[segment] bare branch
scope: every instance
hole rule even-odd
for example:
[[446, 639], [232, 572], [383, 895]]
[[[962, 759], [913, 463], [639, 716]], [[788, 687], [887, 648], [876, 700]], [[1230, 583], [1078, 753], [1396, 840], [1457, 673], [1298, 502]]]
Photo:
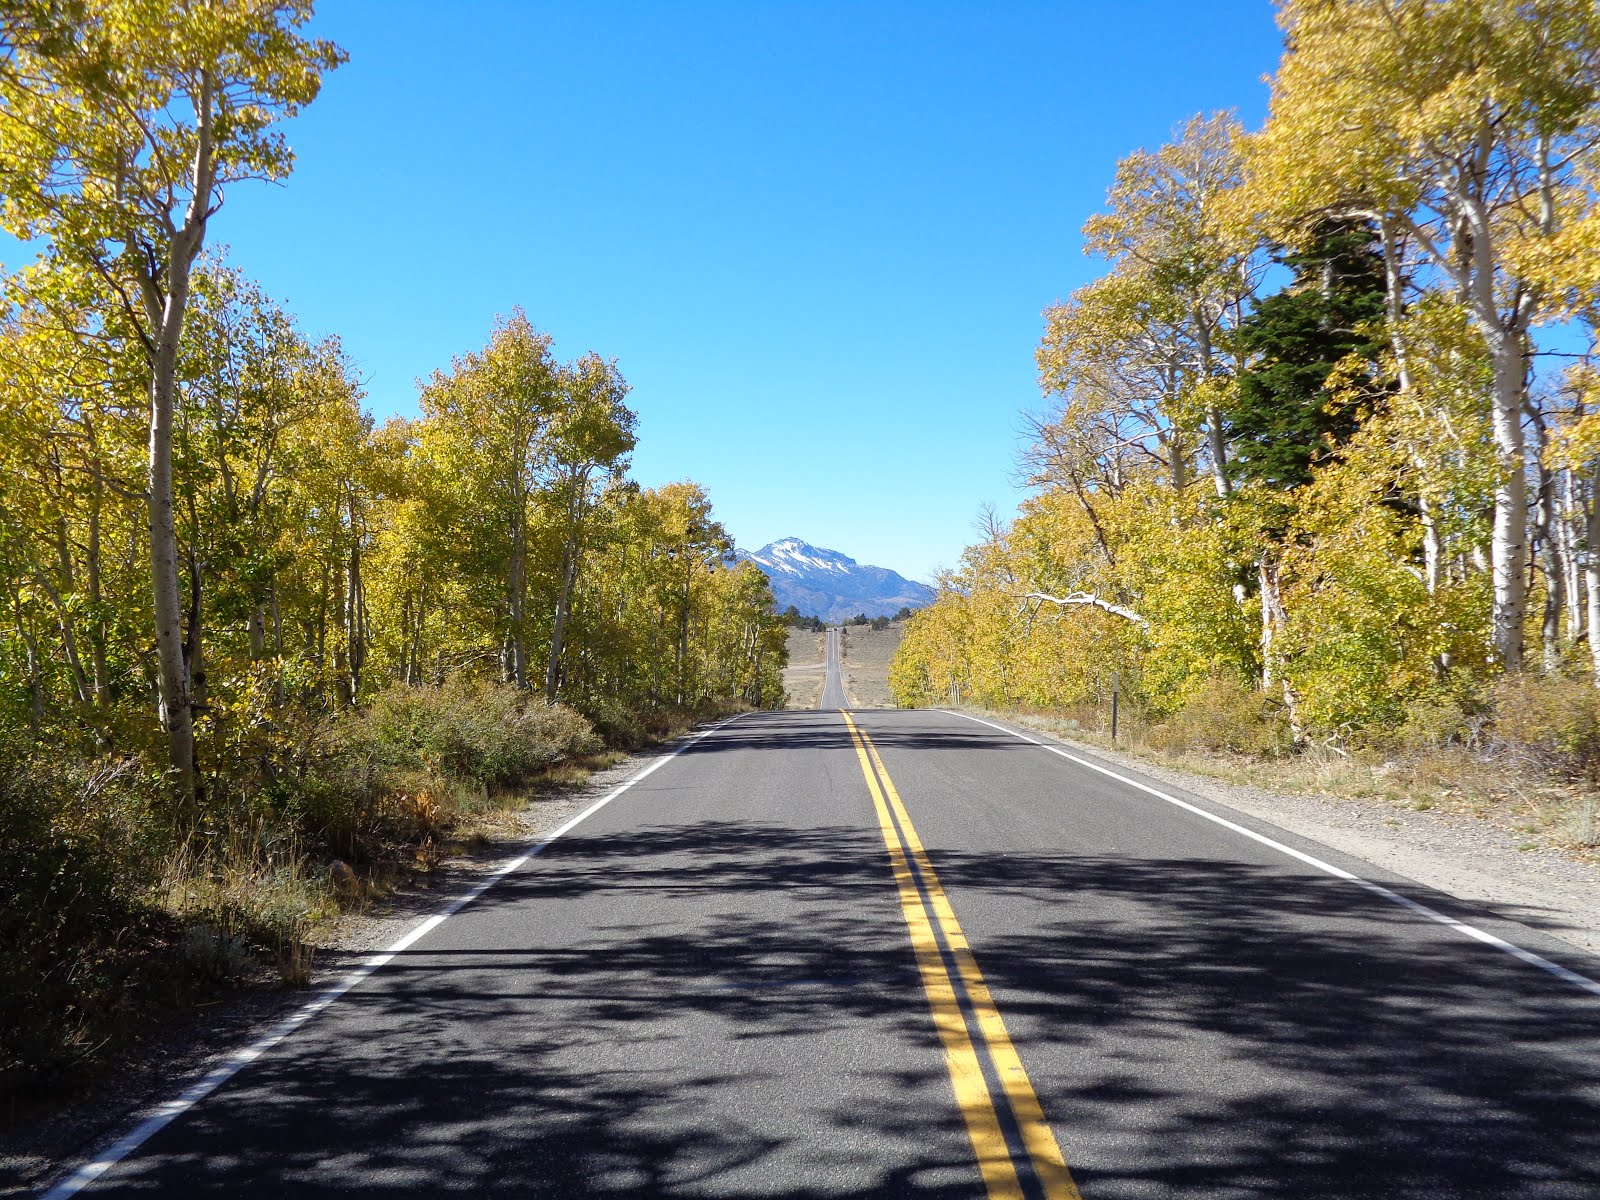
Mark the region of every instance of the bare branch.
[[1054, 596], [1040, 592], [1026, 593], [1023, 599], [1060, 606], [1092, 606], [1139, 625], [1148, 631], [1150, 627], [1149, 621], [1141, 615], [1128, 608], [1107, 602], [1090, 593], [1074, 592], [1062, 597]]

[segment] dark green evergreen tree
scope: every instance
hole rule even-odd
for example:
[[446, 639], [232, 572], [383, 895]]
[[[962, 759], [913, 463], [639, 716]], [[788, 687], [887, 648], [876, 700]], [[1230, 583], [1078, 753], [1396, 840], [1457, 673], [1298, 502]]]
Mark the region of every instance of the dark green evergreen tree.
[[1307, 483], [1317, 462], [1331, 454], [1355, 432], [1359, 418], [1349, 403], [1335, 403], [1326, 386], [1334, 366], [1353, 354], [1370, 365], [1365, 374], [1376, 392], [1375, 364], [1384, 342], [1381, 327], [1385, 305], [1384, 266], [1375, 231], [1365, 221], [1330, 217], [1316, 228], [1308, 250], [1283, 254], [1277, 259], [1295, 273], [1285, 289], [1262, 300], [1238, 328], [1239, 344], [1250, 364], [1239, 376], [1236, 394], [1224, 414], [1232, 451], [1228, 472], [1236, 483], [1253, 482], [1284, 490]]

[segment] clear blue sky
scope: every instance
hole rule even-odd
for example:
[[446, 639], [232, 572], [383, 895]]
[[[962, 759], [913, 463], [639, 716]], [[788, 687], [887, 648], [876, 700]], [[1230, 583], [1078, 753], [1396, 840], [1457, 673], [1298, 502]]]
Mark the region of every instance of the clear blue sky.
[[1258, 125], [1281, 42], [1267, 0], [1037, 4], [649, 3], [320, 0], [316, 25], [351, 54], [312, 107], [287, 129], [299, 163], [284, 187], [240, 186], [229, 197], [212, 234], [315, 334], [338, 332], [368, 381], [369, 403], [377, 415], [415, 412], [415, 380], [485, 342], [495, 316], [520, 304], [566, 358], [590, 349], [618, 357], [641, 421], [634, 475], [647, 486], [689, 476], [708, 486], [717, 514], [747, 549], [790, 534], [920, 578], [957, 560], [981, 503], [1012, 508], [1019, 411], [1038, 406], [1032, 358], [1044, 307], [1097, 273], [1080, 251], [1079, 226], [1101, 203], [1118, 157], [1161, 142], [1190, 113], [1231, 106]]

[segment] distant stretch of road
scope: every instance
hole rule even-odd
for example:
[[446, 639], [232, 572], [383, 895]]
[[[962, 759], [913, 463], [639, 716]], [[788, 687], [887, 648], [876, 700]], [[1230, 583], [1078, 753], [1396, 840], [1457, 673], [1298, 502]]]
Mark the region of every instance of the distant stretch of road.
[[820, 710], [842, 710], [850, 706], [843, 684], [841, 657], [841, 632], [836, 626], [826, 629], [825, 675], [824, 683], [818, 704]]
[[[938, 711], [752, 713], [706, 732], [270, 1044], [104, 1158], [94, 1196], [366, 1196], [1046, 1198], [1590, 1198], [1600, 1186], [1600, 963], [1553, 939], [1252, 819], [989, 721]], [[829, 686], [837, 679], [837, 636], [829, 634]]]

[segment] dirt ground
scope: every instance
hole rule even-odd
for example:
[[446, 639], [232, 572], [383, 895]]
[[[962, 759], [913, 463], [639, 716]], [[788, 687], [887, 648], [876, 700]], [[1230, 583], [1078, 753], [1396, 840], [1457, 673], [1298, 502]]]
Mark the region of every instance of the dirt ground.
[[783, 680], [787, 696], [787, 707], [791, 709], [811, 709], [817, 706], [824, 680], [825, 635], [808, 630], [790, 629], [788, 635], [789, 666], [784, 671]]
[[904, 622], [892, 622], [885, 630], [873, 630], [870, 626], [848, 625], [843, 627], [842, 644], [842, 663], [846, 693], [854, 708], [896, 708], [888, 686], [888, 668], [902, 637]]

